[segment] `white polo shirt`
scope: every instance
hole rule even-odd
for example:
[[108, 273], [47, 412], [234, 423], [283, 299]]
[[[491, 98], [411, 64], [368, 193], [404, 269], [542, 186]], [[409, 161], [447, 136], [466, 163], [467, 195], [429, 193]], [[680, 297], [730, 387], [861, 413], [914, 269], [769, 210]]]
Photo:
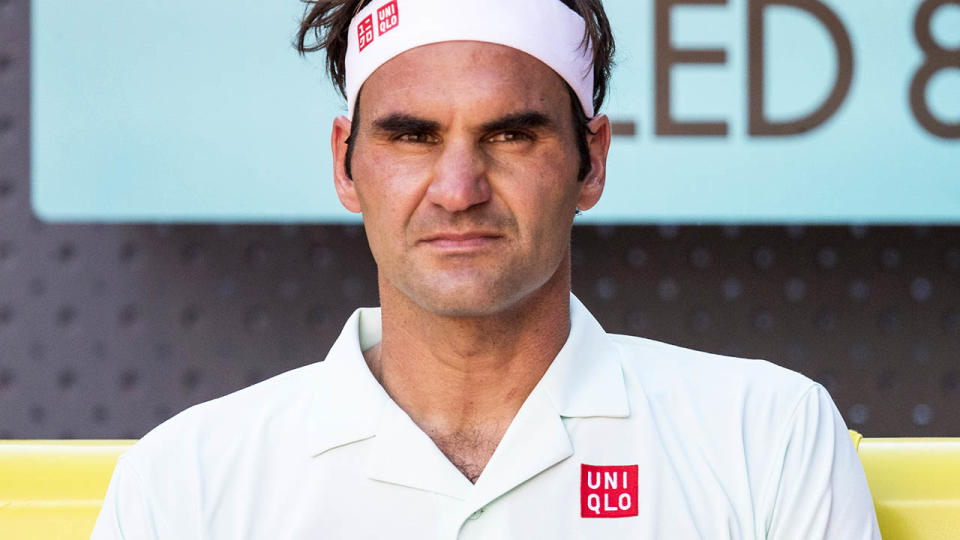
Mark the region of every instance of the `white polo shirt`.
[[192, 407], [154, 429], [120, 457], [93, 534], [94, 539], [236, 540], [241, 539], [620, 539], [880, 539], [866, 478], [841, 416], [824, 388], [803, 376], [764, 361], [738, 359], [689, 350], [644, 339], [607, 334], [577, 299], [571, 296], [571, 331], [567, 342], [517, 414], [476, 484], [471, 484], [383, 390], [365, 365], [361, 350], [379, 341], [380, 317], [378, 309], [360, 309], [352, 315], [324, 361], [299, 368], [224, 397]]

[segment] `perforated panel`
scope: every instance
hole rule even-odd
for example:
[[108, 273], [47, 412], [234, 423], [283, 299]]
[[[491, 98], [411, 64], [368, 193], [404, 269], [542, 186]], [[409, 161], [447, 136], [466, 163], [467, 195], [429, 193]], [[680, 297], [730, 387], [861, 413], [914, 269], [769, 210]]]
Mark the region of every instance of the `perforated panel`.
[[[375, 270], [361, 227], [250, 227], [46, 225], [32, 217], [29, 202], [29, 6], [27, 0], [0, 0], [0, 438], [138, 437], [177, 411], [288, 369], [321, 359], [353, 308], [377, 303]], [[573, 237], [574, 289], [610, 331], [640, 335], [709, 351], [769, 359], [818, 379], [829, 389], [850, 426], [871, 436], [960, 435], [960, 228], [852, 227], [634, 227], [577, 227]]]
[[960, 364], [957, 351], [960, 344], [960, 234], [957, 228], [775, 227], [763, 228], [629, 227], [584, 229], [575, 234], [574, 287], [601, 317], [608, 331], [642, 335], [695, 348], [739, 356], [766, 358], [816, 379], [830, 391], [849, 425], [871, 435], [955, 435], [960, 432]]

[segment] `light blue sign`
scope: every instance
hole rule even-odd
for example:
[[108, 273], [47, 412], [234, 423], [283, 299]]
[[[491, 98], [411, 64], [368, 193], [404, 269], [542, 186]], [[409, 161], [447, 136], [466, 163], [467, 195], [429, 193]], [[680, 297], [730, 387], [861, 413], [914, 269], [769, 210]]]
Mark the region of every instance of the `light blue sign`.
[[[605, 110], [625, 135], [616, 137], [611, 153], [607, 187], [601, 203], [582, 218], [582, 222], [635, 223], [960, 223], [960, 6], [949, 0], [715, 0], [714, 5], [688, 4], [680, 0], [606, 0], [620, 49], [611, 96]], [[235, 0], [140, 2], [109, 0], [74, 2], [32, 1], [32, 169], [34, 209], [41, 218], [54, 221], [143, 222], [343, 222], [359, 220], [339, 206], [332, 184], [329, 138], [332, 119], [345, 108], [323, 73], [321, 52], [302, 60], [291, 47], [304, 4]]]

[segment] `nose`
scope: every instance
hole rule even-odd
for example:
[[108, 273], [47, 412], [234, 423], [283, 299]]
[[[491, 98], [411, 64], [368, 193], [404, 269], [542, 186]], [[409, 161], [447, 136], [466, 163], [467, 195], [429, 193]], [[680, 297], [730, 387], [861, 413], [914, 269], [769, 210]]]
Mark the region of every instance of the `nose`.
[[465, 138], [464, 140], [448, 140], [434, 165], [433, 174], [426, 196], [430, 202], [443, 208], [449, 212], [460, 212], [488, 201], [491, 196], [491, 187], [487, 177], [486, 162], [481, 150], [476, 143]]

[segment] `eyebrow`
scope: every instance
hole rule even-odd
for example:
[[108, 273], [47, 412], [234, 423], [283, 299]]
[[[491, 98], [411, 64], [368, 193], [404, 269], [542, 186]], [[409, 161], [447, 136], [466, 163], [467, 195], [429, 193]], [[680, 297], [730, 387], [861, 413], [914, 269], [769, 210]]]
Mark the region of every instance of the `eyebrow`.
[[[538, 111], [529, 110], [510, 114], [483, 124], [480, 129], [484, 132], [505, 131], [520, 129], [535, 129], [552, 127], [554, 123], [546, 114]], [[439, 122], [428, 120], [404, 113], [394, 113], [374, 121], [373, 126], [378, 130], [389, 133], [433, 133], [439, 131], [441, 127]]]
[[390, 133], [428, 133], [440, 131], [440, 125], [438, 122], [427, 120], [410, 115], [401, 113], [395, 113], [376, 120], [372, 123], [376, 129]]
[[543, 113], [536, 111], [530, 110], [511, 114], [486, 123], [482, 125], [481, 130], [485, 132], [500, 131], [506, 131], [520, 129], [535, 129], [539, 128], [552, 127], [553, 123], [551, 119]]

